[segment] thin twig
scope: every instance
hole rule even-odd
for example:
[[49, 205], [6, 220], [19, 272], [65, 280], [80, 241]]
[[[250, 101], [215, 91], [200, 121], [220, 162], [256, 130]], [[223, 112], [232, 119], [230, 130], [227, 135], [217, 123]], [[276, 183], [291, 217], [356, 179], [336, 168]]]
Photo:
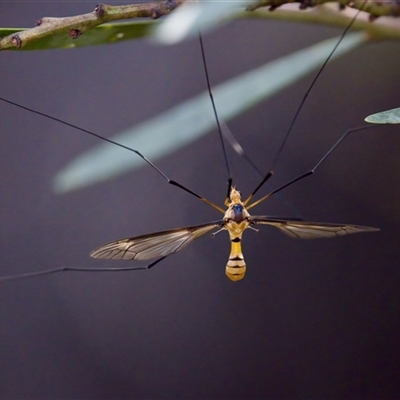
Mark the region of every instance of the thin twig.
[[[340, 11], [337, 8], [335, 4], [327, 4], [311, 9], [305, 11], [301, 10], [300, 11], [296, 5], [290, 4], [271, 12], [265, 7], [256, 10], [250, 13], [244, 12], [236, 16], [240, 18], [245, 18], [268, 19], [318, 24], [343, 28], [347, 26], [354, 15], [357, 11], [350, 8]], [[363, 12], [352, 25], [352, 30], [358, 30], [365, 31], [371, 40], [385, 40], [400, 39], [400, 21], [396, 18], [381, 18], [372, 22], [369, 14]]]
[[[341, 9], [347, 6], [357, 9], [361, 9], [369, 14], [372, 19], [382, 16], [391, 16], [396, 17], [400, 16], [400, 6], [398, 1], [394, 0], [387, 0], [377, 1], [369, 0], [366, 2], [362, 0], [337, 0], [333, 2], [338, 4]], [[305, 9], [326, 3], [332, 3], [332, 0], [259, 0], [247, 8], [248, 11], [253, 11], [261, 7], [268, 7], [271, 11], [286, 4], [295, 3], [299, 3], [299, 9]]]
[[91, 29], [97, 26], [107, 22], [125, 19], [138, 18], [149, 18], [156, 19], [170, 12], [187, 0], [166, 0], [159, 2], [115, 6], [100, 4], [96, 6], [93, 12], [85, 14], [68, 17], [55, 18], [49, 17], [45, 17], [38, 21], [35, 27], [21, 31], [16, 34], [6, 36], [0, 39], [0, 50], [17, 47], [21, 48], [30, 42], [60, 33], [64, 33], [75, 39]]
[[[164, 1], [118, 6], [114, 6], [103, 4], [97, 5], [92, 13], [60, 18], [45, 17], [38, 21], [36, 27], [28, 29], [0, 38], [0, 50], [15, 48], [21, 48], [42, 38], [63, 34], [75, 39], [91, 29], [107, 22], [126, 19], [139, 18], [149, 18], [156, 19], [169, 13], [182, 4], [191, 0], [162, 0]], [[235, 15], [234, 18], [266, 18], [315, 23], [337, 26], [347, 26], [350, 16], [345, 12], [338, 10], [348, 6], [357, 9], [363, 1], [337, 0], [336, 9], [326, 6], [303, 11], [303, 9], [310, 8], [323, 3], [332, 2], [327, 0], [262, 0], [248, 7], [247, 11]], [[366, 17], [356, 21], [353, 28], [367, 31], [373, 39], [400, 39], [400, 25], [397, 20], [386, 18], [374, 23], [370, 22], [381, 16], [389, 16], [396, 17], [400, 16], [400, 2], [394, 0], [376, 1], [369, 0], [365, 5]], [[295, 2], [297, 9], [290, 9], [290, 5], [294, 6]], [[275, 12], [270, 11], [279, 7]], [[280, 8], [284, 4], [284, 9]]]

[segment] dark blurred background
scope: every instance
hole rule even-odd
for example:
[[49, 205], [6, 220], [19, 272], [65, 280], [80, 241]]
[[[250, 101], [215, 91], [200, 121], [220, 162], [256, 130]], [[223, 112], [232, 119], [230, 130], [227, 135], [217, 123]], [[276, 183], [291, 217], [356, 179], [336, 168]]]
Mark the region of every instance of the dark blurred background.
[[[208, 235], [149, 271], [113, 273], [68, 273], [0, 284], [0, 397], [4, 399], [398, 399], [400, 381], [399, 318], [399, 264], [400, 130], [395, 127], [381, 127], [350, 137], [312, 177], [287, 189], [281, 197], [259, 205], [255, 214], [298, 214], [309, 220], [352, 223], [380, 227], [382, 232], [321, 241], [296, 241], [267, 226], [259, 233], [245, 232], [243, 246], [248, 268], [245, 280], [235, 284], [224, 277], [230, 242], [224, 232], [211, 239]], [[2, 103], [0, 107], [0, 193], [0, 266], [1, 276], [62, 266], [100, 267], [121, 266], [118, 262], [90, 260], [88, 251], [109, 240], [219, 219], [215, 211], [180, 190], [169, 186], [148, 166], [119, 178], [65, 195], [53, 194], [51, 179], [72, 158], [97, 144], [97, 140], [48, 120]], [[107, 136], [160, 113], [204, 90], [206, 83], [197, 39], [170, 47], [155, 46], [145, 39], [117, 45], [74, 50], [0, 53], [0, 95]], [[360, 125], [368, 114], [400, 106], [398, 43], [373, 43], [329, 64], [310, 97], [276, 169], [275, 186], [311, 168], [345, 129]], [[212, 85], [325, 38], [340, 34], [340, 30], [280, 22], [239, 20], [204, 36]], [[277, 135], [283, 135], [309, 83], [311, 76], [229, 123], [233, 132], [258, 165], [267, 170], [278, 147]], [[227, 177], [216, 132], [157, 162], [158, 166], [172, 178], [219, 204], [223, 203]], [[1, 2], [0, 26], [32, 26], [41, 16], [63, 16], [92, 11], [95, 2]], [[232, 156], [236, 186], [246, 194], [254, 188], [260, 178], [244, 161]]]

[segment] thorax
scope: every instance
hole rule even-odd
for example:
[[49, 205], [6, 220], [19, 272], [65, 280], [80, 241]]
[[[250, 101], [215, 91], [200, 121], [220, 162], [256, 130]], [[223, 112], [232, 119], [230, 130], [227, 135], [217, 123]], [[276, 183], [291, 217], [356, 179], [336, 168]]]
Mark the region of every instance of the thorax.
[[249, 212], [245, 208], [243, 204], [238, 202], [239, 203], [234, 203], [230, 204], [226, 212], [224, 217], [225, 227], [228, 230], [231, 237], [240, 237], [243, 231], [249, 227], [251, 219]]

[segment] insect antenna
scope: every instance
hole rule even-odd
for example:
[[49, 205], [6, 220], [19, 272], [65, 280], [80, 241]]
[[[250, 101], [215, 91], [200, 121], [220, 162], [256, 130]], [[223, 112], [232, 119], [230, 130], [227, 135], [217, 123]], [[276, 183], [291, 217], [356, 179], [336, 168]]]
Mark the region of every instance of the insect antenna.
[[[275, 157], [270, 170], [265, 176], [258, 186], [257, 186], [244, 202], [246, 205], [258, 191], [273, 174], [274, 173], [274, 169], [279, 160], [283, 150], [301, 111], [310, 93], [323, 71], [330, 60], [343, 40], [353, 24], [363, 9], [367, 1], [365, 0], [362, 5], [355, 14], [341, 35], [339, 39], [322, 65], [315, 76], [302, 99], [296, 111], [288, 129]], [[292, 182], [271, 193], [276, 193], [291, 184], [301, 179], [299, 176]], [[331, 152], [340, 143], [336, 143], [330, 151]], [[250, 206], [253, 206], [260, 203], [262, 201], [258, 201]], [[270, 197], [270, 195], [264, 196], [266, 198]], [[342, 140], [348, 135], [345, 134]]]

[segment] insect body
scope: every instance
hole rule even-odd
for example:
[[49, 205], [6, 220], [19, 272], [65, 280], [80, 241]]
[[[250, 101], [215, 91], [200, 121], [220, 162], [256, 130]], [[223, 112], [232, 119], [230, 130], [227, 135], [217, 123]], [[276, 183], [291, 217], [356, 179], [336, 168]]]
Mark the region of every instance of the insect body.
[[[224, 202], [228, 207], [222, 220], [189, 227], [180, 228], [124, 239], [105, 244], [93, 250], [90, 254], [91, 258], [106, 259], [137, 260], [144, 260], [158, 258], [158, 260], [148, 266], [149, 268], [166, 257], [183, 249], [194, 240], [216, 228], [221, 228], [212, 235], [224, 230], [228, 231], [231, 243], [231, 249], [226, 268], [226, 274], [233, 282], [245, 278], [246, 266], [242, 252], [241, 244], [243, 232], [248, 228], [256, 230], [253, 226], [263, 224], [275, 226], [290, 237], [303, 239], [328, 238], [345, 235], [353, 233], [378, 231], [379, 229], [371, 227], [353, 225], [324, 223], [282, 219], [266, 216], [258, 216], [252, 217], [246, 209], [246, 205], [252, 196], [242, 203], [240, 193], [233, 187], [230, 193], [230, 199]], [[249, 205], [249, 209], [259, 202], [255, 202]]]

